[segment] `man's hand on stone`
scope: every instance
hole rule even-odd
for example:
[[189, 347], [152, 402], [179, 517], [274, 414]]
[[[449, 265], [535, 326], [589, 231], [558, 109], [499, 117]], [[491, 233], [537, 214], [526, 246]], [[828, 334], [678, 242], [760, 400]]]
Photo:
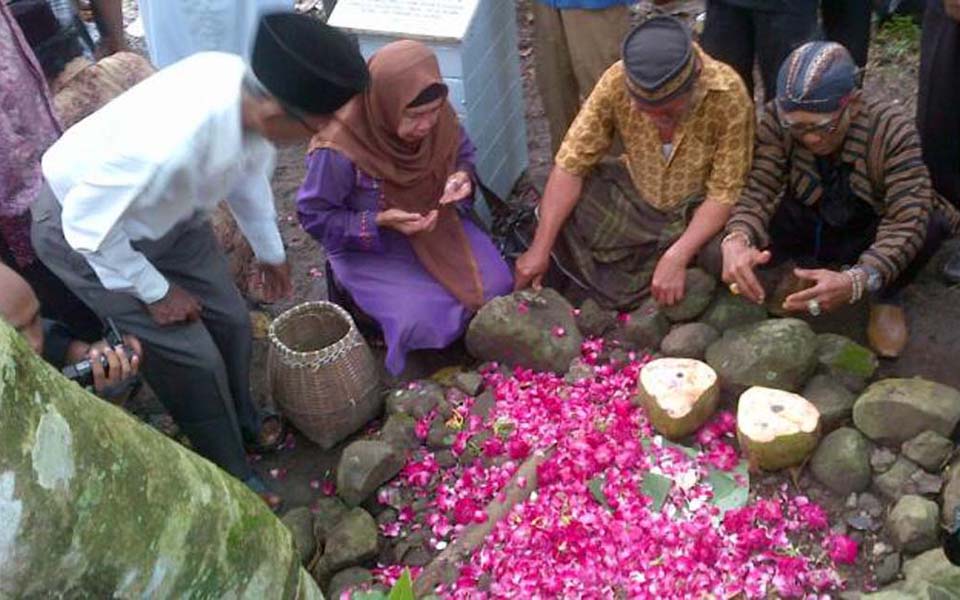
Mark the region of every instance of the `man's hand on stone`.
[[679, 302], [684, 298], [684, 291], [687, 261], [682, 257], [676, 255], [668, 250], [658, 261], [654, 271], [651, 283], [651, 293], [655, 301], [662, 306], [671, 306]]
[[181, 287], [171, 283], [166, 296], [162, 299], [146, 306], [156, 324], [163, 326], [183, 322], [197, 321], [201, 315], [202, 306], [199, 300]]
[[550, 256], [549, 252], [543, 252], [537, 249], [531, 248], [519, 256], [515, 264], [515, 290], [520, 290], [528, 287], [532, 287], [536, 290], [542, 289], [542, 281], [549, 267]]
[[795, 312], [809, 312], [812, 300], [819, 307], [819, 311], [826, 312], [833, 310], [841, 305], [849, 302], [853, 293], [853, 284], [851, 278], [841, 272], [822, 269], [795, 269], [794, 273], [798, 278], [815, 283], [812, 286], [790, 295], [784, 301], [783, 306], [784, 310]]
[[756, 303], [762, 303], [765, 298], [765, 292], [754, 271], [757, 266], [765, 264], [773, 257], [769, 251], [761, 251], [751, 246], [741, 239], [733, 238], [722, 244], [723, 266], [722, 279], [731, 289], [736, 294], [740, 294]]
[[264, 263], [258, 263], [259, 281], [258, 283], [261, 291], [263, 301], [267, 303], [272, 303], [292, 295], [291, 269], [289, 263], [285, 262], [280, 264], [275, 265]]

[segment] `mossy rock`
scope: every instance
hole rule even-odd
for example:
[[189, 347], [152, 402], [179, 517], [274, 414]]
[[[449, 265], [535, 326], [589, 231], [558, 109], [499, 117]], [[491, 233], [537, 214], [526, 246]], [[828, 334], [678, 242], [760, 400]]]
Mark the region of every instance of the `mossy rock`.
[[610, 340], [617, 342], [624, 348], [636, 350], [643, 350], [656, 351], [660, 346], [661, 342], [668, 332], [671, 324], [653, 299], [648, 299], [640, 307], [628, 314], [608, 336]]
[[12, 598], [80, 597], [237, 598], [321, 598], [318, 587], [303, 568], [291, 534], [256, 494], [217, 466], [66, 379], [31, 350], [20, 334], [0, 319], [0, 565], [0, 596]]
[[768, 318], [767, 311], [763, 305], [754, 303], [741, 296], [733, 296], [725, 287], [717, 293], [711, 303], [700, 317], [699, 321], [708, 324], [721, 333], [729, 329], [762, 321]]
[[761, 386], [793, 391], [801, 388], [816, 368], [816, 336], [807, 324], [797, 319], [771, 319], [729, 330], [717, 341], [709, 346], [706, 353], [706, 362], [718, 372], [723, 386], [735, 390], [753, 386]]
[[831, 333], [824, 333], [817, 336], [817, 348], [818, 362], [826, 372], [836, 376], [855, 376], [868, 380], [873, 377], [879, 365], [878, 357], [869, 349], [844, 336]]
[[545, 288], [538, 292], [526, 290], [493, 299], [481, 308], [469, 326], [466, 336], [466, 347], [472, 356], [482, 361], [495, 361], [511, 367], [518, 366], [535, 370], [564, 373], [572, 360], [579, 355], [583, 338], [577, 326], [571, 305], [555, 290]]
[[859, 430], [878, 443], [897, 449], [904, 442], [927, 430], [935, 432], [945, 437], [951, 436], [960, 419], [960, 392], [951, 387], [919, 378], [907, 379], [886, 379], [871, 384], [857, 400], [853, 409], [853, 420]]
[[661, 308], [664, 314], [671, 322], [679, 322], [688, 321], [696, 318], [704, 312], [711, 302], [717, 285], [716, 279], [699, 268], [691, 268], [686, 270], [685, 279], [684, 296], [676, 305]]

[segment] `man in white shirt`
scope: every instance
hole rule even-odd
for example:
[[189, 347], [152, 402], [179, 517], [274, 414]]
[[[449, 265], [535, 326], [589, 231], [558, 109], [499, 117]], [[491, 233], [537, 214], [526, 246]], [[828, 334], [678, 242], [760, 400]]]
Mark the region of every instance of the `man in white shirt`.
[[366, 85], [369, 73], [354, 43], [342, 33], [302, 14], [276, 13], [262, 18], [249, 72], [239, 56], [216, 52], [198, 53], [143, 81], [67, 131], [45, 154], [42, 161], [47, 187], [33, 207], [33, 243], [41, 260], [102, 318], [112, 317], [120, 328], [140, 338], [145, 351], [144, 376], [199, 452], [265, 495], [269, 493], [246, 463], [243, 443], [259, 442], [262, 419], [249, 393], [251, 330], [247, 308], [232, 281], [224, 258], [217, 245], [206, 216], [227, 193], [227, 202], [258, 258], [264, 298], [269, 302], [291, 293], [289, 270], [277, 225], [270, 183], [275, 144], [307, 140], [332, 113]]

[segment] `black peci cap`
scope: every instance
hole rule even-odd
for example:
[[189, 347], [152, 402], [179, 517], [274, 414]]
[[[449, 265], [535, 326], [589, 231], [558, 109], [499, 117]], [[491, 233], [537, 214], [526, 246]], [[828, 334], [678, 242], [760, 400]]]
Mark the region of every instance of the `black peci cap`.
[[254, 74], [269, 92], [292, 107], [311, 114], [332, 114], [355, 95], [366, 88], [369, 78], [367, 66], [355, 43], [346, 34], [311, 17], [291, 12], [280, 12], [264, 15], [261, 19], [256, 38], [251, 62]]
[[622, 46], [622, 57], [630, 91], [638, 100], [651, 105], [662, 104], [690, 89], [696, 78], [699, 64], [694, 51], [691, 33], [683, 23], [670, 16], [655, 16], [636, 26], [626, 37]]

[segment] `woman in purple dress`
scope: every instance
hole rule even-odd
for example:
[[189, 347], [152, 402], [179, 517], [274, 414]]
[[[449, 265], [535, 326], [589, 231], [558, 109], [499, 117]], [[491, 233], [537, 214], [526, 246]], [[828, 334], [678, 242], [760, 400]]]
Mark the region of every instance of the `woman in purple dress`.
[[436, 58], [423, 43], [402, 40], [383, 47], [370, 60], [371, 87], [348, 103], [313, 139], [307, 159], [308, 173], [297, 197], [300, 224], [325, 248], [337, 283], [347, 291], [358, 308], [380, 324], [388, 350], [386, 366], [395, 376], [403, 370], [406, 355], [410, 350], [446, 347], [461, 336], [468, 321], [484, 302], [512, 291], [512, 274], [488, 237], [468, 217], [473, 199], [474, 148], [449, 105]]

